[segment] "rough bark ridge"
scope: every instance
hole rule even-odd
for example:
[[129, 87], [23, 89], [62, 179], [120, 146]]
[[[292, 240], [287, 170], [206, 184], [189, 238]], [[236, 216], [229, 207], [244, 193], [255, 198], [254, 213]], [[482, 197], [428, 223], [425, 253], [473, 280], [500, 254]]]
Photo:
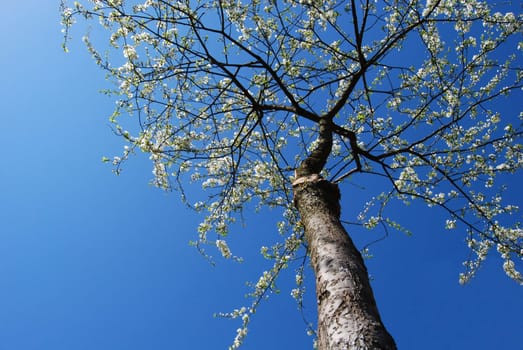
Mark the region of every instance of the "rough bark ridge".
[[294, 185], [295, 204], [299, 212], [305, 228], [305, 236], [309, 246], [311, 261], [316, 277], [316, 291], [318, 303], [318, 337], [317, 342], [319, 350], [351, 350], [380, 349], [395, 350], [396, 346], [393, 339], [382, 324], [370, 285], [367, 271], [361, 256], [339, 220], [340, 210], [339, 200], [340, 196], [337, 185], [330, 183], [315, 173], [298, 179]]

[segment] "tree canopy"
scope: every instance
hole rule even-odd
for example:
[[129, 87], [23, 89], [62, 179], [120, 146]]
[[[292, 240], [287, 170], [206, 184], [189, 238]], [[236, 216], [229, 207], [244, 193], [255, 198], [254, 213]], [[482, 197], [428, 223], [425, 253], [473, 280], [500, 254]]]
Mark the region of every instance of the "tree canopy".
[[[204, 215], [195, 244], [202, 250], [208, 244], [215, 246], [225, 258], [237, 258], [226, 244], [230, 225], [237, 220], [246, 206], [282, 208], [283, 217], [278, 226], [283, 241], [272, 247], [261, 247], [262, 255], [274, 260], [274, 268], [264, 273], [254, 287], [255, 301], [270, 287], [279, 271], [306, 249], [299, 219], [292, 204], [292, 183], [301, 177], [295, 173], [301, 162], [318, 149], [323, 120], [332, 132], [326, 164], [319, 166], [322, 176], [335, 183], [377, 180], [389, 185], [387, 190], [370, 200], [357, 217], [344, 219], [372, 228], [380, 226], [402, 229], [387, 213], [387, 207], [418, 200], [444, 211], [448, 217], [442, 228], [461, 231], [472, 253], [459, 280], [468, 281], [493, 249], [502, 257], [505, 274], [523, 285], [523, 278], [517, 268], [523, 254], [523, 231], [517, 219], [518, 203], [508, 203], [503, 196], [506, 176], [520, 173], [523, 162], [521, 111], [517, 114], [504, 106], [521, 100], [523, 83], [521, 35], [523, 20], [515, 5], [476, 1], [429, 0], [425, 1], [216, 0], [148, 1], [94, 0], [62, 5], [65, 40], [69, 39], [71, 26], [78, 17], [99, 22], [106, 29], [107, 37], [97, 32], [83, 38], [95, 61], [115, 84], [113, 92], [119, 99], [111, 119], [115, 131], [127, 141], [123, 154], [110, 160], [118, 173], [124, 161], [137, 151], [148, 153], [153, 164], [154, 183], [161, 188], [179, 190], [184, 201]], [[233, 311], [232, 317], [242, 317], [246, 327], [251, 309]], [[209, 195], [194, 199], [192, 187], [200, 184]], [[299, 274], [293, 296], [301, 298]], [[245, 335], [240, 330], [236, 343]]]

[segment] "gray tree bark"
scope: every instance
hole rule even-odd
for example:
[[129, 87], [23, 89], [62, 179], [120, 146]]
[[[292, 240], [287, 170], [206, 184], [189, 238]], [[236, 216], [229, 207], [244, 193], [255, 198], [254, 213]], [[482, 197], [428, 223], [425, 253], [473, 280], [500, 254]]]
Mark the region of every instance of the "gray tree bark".
[[317, 349], [322, 350], [345, 350], [383, 349], [392, 350], [396, 349], [395, 343], [381, 321], [369, 280], [367, 271], [360, 253], [356, 248], [340, 221], [340, 194], [337, 186], [323, 179], [316, 173], [296, 179], [294, 186], [295, 204], [300, 214], [305, 230], [305, 237], [308, 244], [311, 261], [316, 278], [316, 293], [318, 305]]

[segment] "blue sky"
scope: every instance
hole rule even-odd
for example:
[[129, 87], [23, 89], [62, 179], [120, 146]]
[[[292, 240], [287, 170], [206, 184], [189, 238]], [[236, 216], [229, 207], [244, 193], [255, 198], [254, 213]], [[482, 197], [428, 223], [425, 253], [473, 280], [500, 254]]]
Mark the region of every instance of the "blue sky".
[[[165, 193], [150, 186], [151, 168], [146, 158], [138, 156], [127, 164], [121, 176], [116, 177], [100, 158], [119, 154], [122, 141], [112, 134], [107, 121], [115, 102], [97, 91], [107, 86], [103, 73], [94, 64], [76, 36], [67, 55], [61, 49], [58, 1], [12, 1], [3, 5], [4, 17], [0, 24], [2, 83], [0, 87], [1, 110], [0, 223], [0, 350], [75, 349], [119, 350], [162, 349], [225, 349], [234, 337], [238, 323], [213, 317], [214, 313], [247, 305], [245, 281], [254, 280], [267, 265], [257, 254], [260, 241], [275, 239], [274, 226], [264, 224], [276, 220], [271, 213], [247, 214], [246, 224], [231, 243], [247, 259], [243, 265], [221, 260], [213, 267], [187, 244], [193, 238], [199, 218], [180, 204], [176, 193]], [[373, 247], [374, 258], [368, 261], [376, 298], [385, 323], [401, 349], [521, 349], [522, 288], [504, 275], [497, 257], [492, 254], [476, 279], [464, 287], [457, 283], [462, 261], [468, 256], [461, 234], [442, 230], [441, 219], [433, 212], [413, 205], [400, 213], [414, 234], [411, 238], [397, 233]], [[254, 317], [244, 349], [311, 349], [311, 338], [305, 335], [305, 325], [289, 293], [294, 271], [288, 271], [280, 285], [281, 294], [271, 296]], [[373, 239], [371, 233], [356, 229], [351, 233], [360, 247]], [[352, 185], [343, 187], [344, 207], [350, 206]], [[517, 199], [523, 195], [520, 185], [513, 178], [512, 196]], [[314, 320], [314, 303], [309, 303], [303, 313]]]

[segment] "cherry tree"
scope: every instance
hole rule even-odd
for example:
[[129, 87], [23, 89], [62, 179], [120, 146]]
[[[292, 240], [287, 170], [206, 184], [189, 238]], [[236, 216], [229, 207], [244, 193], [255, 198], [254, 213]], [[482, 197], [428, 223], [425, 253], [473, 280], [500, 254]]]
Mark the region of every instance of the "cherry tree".
[[[108, 160], [118, 173], [123, 163], [135, 152], [147, 152], [153, 165], [154, 182], [159, 188], [179, 190], [182, 200], [203, 215], [194, 244], [206, 255], [211, 245], [227, 259], [239, 259], [227, 245], [229, 230], [245, 208], [279, 208], [283, 218], [277, 225], [282, 241], [260, 252], [274, 263], [253, 286], [253, 304], [226, 314], [243, 322], [231, 348], [240, 347], [251, 317], [263, 296], [273, 287], [279, 272], [299, 257], [307, 255], [315, 275], [318, 312], [316, 348], [321, 349], [396, 349], [394, 341], [381, 321], [362, 256], [353, 243], [344, 221], [357, 222], [369, 229], [377, 227], [403, 229], [388, 213], [386, 208], [417, 200], [447, 215], [440, 228], [461, 231], [471, 253], [459, 280], [462, 284], [472, 278], [489, 253], [501, 255], [505, 273], [521, 285], [523, 278], [517, 268], [523, 255], [523, 231], [512, 215], [519, 208], [503, 198], [507, 176], [519, 173], [523, 163], [521, 113], [502, 107], [522, 99], [522, 16], [513, 12], [518, 6], [479, 1], [427, 0], [354, 1], [322, 0], [149, 0], [145, 1], [95, 0], [62, 4], [62, 19], [66, 44], [73, 24], [79, 19], [98, 24], [105, 30], [83, 38], [96, 63], [114, 80], [117, 105], [111, 119], [115, 130], [127, 142], [121, 155]], [[340, 187], [349, 180], [385, 182], [388, 189], [370, 199], [356, 218], [340, 217], [340, 195], [350, 195], [350, 187]], [[296, 278], [296, 288], [290, 293], [299, 301], [303, 296], [303, 264]], [[201, 186], [208, 195], [193, 200], [196, 186]]]

